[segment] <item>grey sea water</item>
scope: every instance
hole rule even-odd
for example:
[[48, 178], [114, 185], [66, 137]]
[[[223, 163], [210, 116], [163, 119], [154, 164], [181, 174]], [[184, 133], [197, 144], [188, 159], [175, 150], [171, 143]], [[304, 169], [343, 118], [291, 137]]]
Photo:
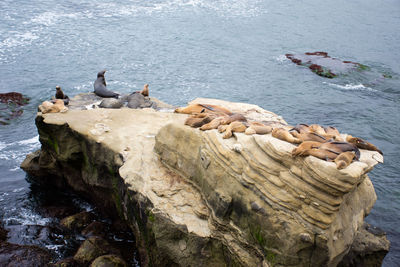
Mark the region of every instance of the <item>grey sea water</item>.
[[[379, 147], [384, 153], [385, 163], [378, 166], [369, 174], [379, 198], [366, 220], [386, 231], [391, 242], [391, 252], [385, 257], [384, 266], [396, 266], [400, 260], [400, 156], [400, 0], [308, 1], [227, 0], [129, 0], [106, 1], [2, 0], [0, 4], [0, 93], [13, 91], [22, 92], [31, 98], [30, 104], [25, 107], [23, 115], [8, 125], [0, 125], [0, 216], [11, 231], [18, 231], [16, 225], [45, 225], [52, 219], [39, 216], [32, 203], [31, 190], [24, 173], [19, 167], [26, 154], [39, 148], [38, 135], [34, 122], [37, 105], [54, 94], [55, 85], [60, 85], [69, 96], [91, 91], [97, 72], [104, 68], [108, 70], [106, 77], [110, 89], [124, 93], [140, 90], [145, 83], [150, 83], [150, 95], [175, 105], [183, 105], [197, 97], [210, 97], [252, 103], [283, 116], [290, 124], [309, 123], [336, 126], [340, 131], [364, 138]], [[358, 62], [369, 66], [370, 70], [362, 73], [356, 72], [334, 79], [319, 77], [306, 68], [295, 65], [284, 57], [285, 53], [300, 53], [326, 50], [333, 57]], [[17, 239], [22, 243], [36, 243], [28, 231], [26, 238]], [[54, 251], [60, 248], [49, 241], [43, 244]]]

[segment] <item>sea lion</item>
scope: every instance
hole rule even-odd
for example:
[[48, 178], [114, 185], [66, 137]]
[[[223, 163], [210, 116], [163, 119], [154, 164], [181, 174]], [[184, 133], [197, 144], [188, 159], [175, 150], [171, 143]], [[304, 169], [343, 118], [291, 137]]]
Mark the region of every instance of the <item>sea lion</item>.
[[328, 141], [325, 137], [313, 132], [304, 133], [306, 132], [299, 133], [295, 131], [292, 131], [291, 134], [292, 135], [300, 140], [300, 142], [309, 141], [324, 142]]
[[307, 133], [311, 130], [309, 130], [309, 125], [305, 124], [297, 124], [296, 126], [289, 130], [290, 132], [295, 131], [297, 131], [299, 133]]
[[221, 133], [225, 132], [228, 127], [228, 125], [219, 125], [218, 128], [218, 132]]
[[188, 117], [185, 121], [185, 125], [187, 125], [196, 128], [204, 126], [204, 125], [209, 123], [213, 120], [215, 119], [215, 115], [211, 114], [204, 114], [207, 116], [192, 116]]
[[335, 164], [336, 162], [337, 169], [343, 169], [350, 165], [353, 160], [354, 159], [356, 155], [354, 151], [345, 151], [347, 152], [343, 152], [337, 156], [334, 160]]
[[65, 105], [68, 105], [69, 103], [69, 97], [66, 95], [65, 95], [60, 86], [57, 85], [56, 88], [55, 99], [61, 99], [63, 100]]
[[201, 126], [200, 130], [204, 130], [203, 131], [207, 130], [216, 129], [221, 125], [222, 125], [222, 121], [226, 120], [225, 119], [224, 115], [219, 117], [215, 118], [211, 121], [210, 122], [205, 124]]
[[383, 155], [383, 152], [380, 150], [374, 145], [360, 138], [351, 136], [352, 135], [347, 135], [346, 137], [346, 141], [355, 145], [359, 148], [374, 151], [376, 151], [382, 155]]
[[272, 127], [268, 125], [262, 124], [264, 123], [254, 122], [250, 122], [248, 127], [245, 132], [246, 135], [258, 134], [265, 135], [263, 134], [268, 134], [272, 132]]
[[99, 72], [98, 72], [96, 81], [94, 83], [94, 93], [99, 96], [102, 97], [112, 97], [116, 98], [120, 95], [119, 94], [111, 91], [106, 88], [106, 83], [104, 75], [106, 71], [107, 70], [103, 70]]
[[144, 96], [149, 96], [149, 87], [148, 89], [149, 85], [147, 84], [145, 84], [143, 89], [140, 93]]
[[357, 160], [358, 160], [360, 156], [360, 152], [356, 145], [347, 142], [343, 142], [331, 141], [333, 142], [328, 142], [322, 143], [319, 147], [319, 149], [323, 149], [328, 150], [338, 155], [344, 152], [351, 151], [355, 152], [355, 156]]
[[329, 161], [333, 161], [338, 155], [338, 154], [328, 150], [322, 149], [316, 148], [318, 149], [310, 149], [304, 150], [304, 152], [300, 155], [303, 156], [308, 156], [310, 155], [318, 158], [324, 160]]
[[286, 141], [292, 143], [301, 143], [301, 140], [295, 137], [287, 130], [283, 128], [274, 128], [272, 131], [272, 136], [281, 140]]
[[224, 136], [223, 134], [223, 139], [225, 139], [230, 138], [233, 134], [233, 132], [245, 132], [246, 128], [247, 128], [245, 124], [243, 122], [237, 121], [233, 121], [235, 122], [230, 123], [227, 128], [226, 128]]
[[324, 136], [326, 133], [323, 127], [317, 124], [313, 124], [309, 126], [309, 128], [310, 132], [315, 133], [319, 135]]
[[175, 109], [175, 113], [193, 114], [196, 113], [223, 113], [228, 115], [232, 115], [232, 112], [225, 108], [218, 106], [214, 105], [198, 104], [191, 104], [186, 107], [182, 107]]
[[43, 114], [50, 113], [66, 112], [69, 109], [64, 105], [64, 101], [60, 99], [56, 99], [54, 104], [49, 101], [44, 101], [39, 107], [39, 109]]
[[299, 146], [294, 149], [293, 148], [292, 155], [293, 157], [298, 156], [304, 156], [302, 155], [308, 152], [304, 152], [311, 149], [317, 149], [319, 148], [321, 144], [320, 142], [310, 141], [304, 141], [306, 142], [302, 142]]
[[229, 124], [235, 121], [238, 121], [247, 122], [247, 120], [244, 116], [244, 115], [236, 113], [229, 116], [223, 113], [218, 113], [221, 115], [217, 117], [209, 123], [206, 124], [201, 127], [201, 130], [204, 130], [217, 129], [219, 125], [224, 125]]

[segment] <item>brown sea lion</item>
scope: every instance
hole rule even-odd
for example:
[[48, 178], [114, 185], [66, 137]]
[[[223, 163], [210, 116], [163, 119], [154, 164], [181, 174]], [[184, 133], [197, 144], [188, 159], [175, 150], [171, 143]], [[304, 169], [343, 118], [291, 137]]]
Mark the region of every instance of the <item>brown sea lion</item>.
[[338, 155], [344, 152], [350, 151], [354, 151], [356, 159], [358, 160], [360, 156], [360, 152], [356, 145], [346, 142], [340, 142], [335, 141], [331, 142], [327, 142], [323, 143], [319, 146], [319, 149], [323, 149], [328, 150]]
[[250, 126], [246, 129], [245, 134], [249, 135], [256, 134], [262, 134], [260, 135], [268, 134], [272, 132], [272, 127], [268, 125], [264, 125], [263, 123], [255, 122], [250, 122], [249, 125]]
[[196, 128], [201, 127], [215, 119], [217, 115], [215, 114], [207, 113], [203, 113], [205, 114], [195, 114], [192, 116], [188, 117], [185, 121], [185, 125], [187, 125]]
[[295, 137], [287, 130], [283, 128], [274, 128], [272, 131], [272, 136], [281, 140], [286, 141], [291, 143], [295, 143], [297, 144], [302, 142], [301, 140]]
[[322, 143], [313, 141], [304, 141], [306, 142], [302, 142], [299, 146], [294, 149], [293, 148], [292, 155], [293, 157], [298, 156], [302, 156], [305, 152], [307, 150], [314, 149], [318, 149], [319, 147]]
[[214, 105], [196, 104], [191, 104], [186, 107], [182, 107], [175, 109], [175, 112], [178, 113], [190, 114], [199, 113], [224, 113], [231, 116], [232, 112], [225, 108], [218, 106]]
[[326, 133], [323, 127], [317, 124], [313, 124], [309, 126], [309, 128], [310, 132], [315, 133], [321, 136], [324, 136]]
[[149, 85], [147, 84], [145, 84], [142, 91], [139, 92], [144, 96], [149, 96], [149, 87], [148, 89]]
[[290, 130], [290, 132], [295, 131], [299, 133], [307, 133], [311, 130], [309, 130], [309, 125], [305, 124], [298, 124]]
[[356, 155], [354, 151], [345, 151], [347, 152], [343, 152], [337, 156], [334, 160], [335, 164], [336, 162], [337, 169], [343, 169], [350, 165], [353, 160], [354, 159]]
[[217, 129], [219, 125], [224, 125], [232, 123], [234, 121], [240, 121], [245, 122], [248, 120], [241, 114], [236, 113], [229, 116], [226, 116], [228, 115], [221, 113], [217, 113], [219, 114], [219, 116], [210, 122], [202, 126], [201, 130], [204, 130]]
[[246, 128], [247, 128], [245, 124], [243, 122], [237, 121], [233, 121], [235, 122], [230, 123], [227, 128], [226, 127], [225, 134], [223, 136], [224, 139], [230, 138], [233, 134], [233, 132], [245, 132]]
[[295, 131], [292, 131], [291, 134], [295, 137], [301, 141], [299, 142], [309, 141], [324, 142], [328, 141], [325, 137], [313, 132], [304, 133], [306, 132], [299, 133]]
[[222, 123], [221, 123], [225, 118], [224, 116], [220, 116], [220, 117], [215, 118], [211, 121], [208, 123], [201, 126], [200, 130], [206, 131], [205, 130], [217, 129]]
[[323, 160], [330, 161], [334, 160], [338, 155], [338, 154], [328, 150], [322, 149], [316, 148], [318, 149], [308, 149], [303, 151], [301, 155], [302, 156], [307, 156], [311, 155]]
[[383, 155], [383, 152], [380, 150], [374, 145], [360, 138], [351, 136], [352, 135], [347, 135], [346, 140], [346, 141], [355, 145], [359, 148], [374, 151], [376, 151], [382, 155]]

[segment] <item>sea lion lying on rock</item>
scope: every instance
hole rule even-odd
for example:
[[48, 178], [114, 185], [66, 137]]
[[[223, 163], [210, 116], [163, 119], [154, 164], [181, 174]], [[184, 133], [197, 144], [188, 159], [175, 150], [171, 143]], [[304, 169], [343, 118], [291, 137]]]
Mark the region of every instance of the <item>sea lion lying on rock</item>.
[[346, 141], [355, 145], [359, 148], [374, 151], [376, 151], [382, 155], [383, 155], [383, 152], [380, 150], [374, 145], [360, 138], [351, 136], [352, 135], [347, 135], [346, 137]]
[[354, 159], [356, 155], [354, 151], [347, 151], [338, 155], [334, 160], [337, 166], [337, 169], [343, 169], [350, 165], [353, 160]]
[[322, 143], [313, 141], [305, 141], [300, 144], [297, 148], [293, 149], [292, 154], [293, 157], [300, 156], [307, 156], [311, 155], [326, 161], [335, 161], [338, 169], [342, 169], [348, 166], [354, 159], [359, 160], [360, 152], [358, 148], [353, 144], [345, 142], [337, 142], [335, 141]]
[[228, 115], [232, 115], [232, 112], [227, 109], [216, 105], [196, 104], [191, 104], [186, 107], [182, 107], [175, 109], [175, 112], [178, 113], [190, 114], [203, 113], [224, 113]]
[[281, 140], [296, 144], [298, 144], [302, 142], [301, 140], [296, 137], [295, 137], [287, 130], [283, 128], [274, 128], [272, 131], [272, 136]]
[[69, 109], [64, 105], [64, 101], [60, 99], [56, 99], [54, 102], [54, 105], [52, 102], [48, 101], [44, 101], [39, 107], [39, 111], [43, 113], [43, 114], [50, 113], [66, 112]]

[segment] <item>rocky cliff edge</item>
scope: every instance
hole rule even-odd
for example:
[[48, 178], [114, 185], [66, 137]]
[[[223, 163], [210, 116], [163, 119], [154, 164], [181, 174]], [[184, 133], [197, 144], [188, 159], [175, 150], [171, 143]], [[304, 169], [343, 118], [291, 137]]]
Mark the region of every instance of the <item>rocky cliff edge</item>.
[[[363, 222], [376, 200], [376, 195], [370, 179], [367, 174], [378, 163], [384, 160], [378, 152], [361, 150], [361, 159], [342, 170], [336, 169], [336, 165], [310, 156], [303, 158], [292, 158], [293, 145], [268, 135], [247, 135], [236, 132], [234, 138], [224, 140], [218, 130], [202, 131], [183, 125], [187, 115], [149, 109], [97, 109], [88, 110], [72, 109], [65, 113], [37, 114], [36, 122], [42, 146], [41, 150], [28, 155], [21, 167], [42, 182], [72, 187], [76, 191], [90, 198], [108, 212], [124, 218], [136, 235], [142, 266], [164, 266], [170, 264], [185, 266], [332, 266], [339, 265], [350, 266], [355, 257], [371, 255], [379, 265], [390, 245], [384, 235], [377, 236], [380, 246], [373, 246], [372, 250], [353, 249], [355, 240], [366, 245], [366, 240], [360, 240], [360, 231], [364, 231]], [[236, 103], [210, 99], [196, 99], [191, 103], [216, 104], [244, 114], [249, 119], [287, 124], [282, 118], [255, 105]], [[344, 256], [348, 256], [346, 262], [341, 262]]]

